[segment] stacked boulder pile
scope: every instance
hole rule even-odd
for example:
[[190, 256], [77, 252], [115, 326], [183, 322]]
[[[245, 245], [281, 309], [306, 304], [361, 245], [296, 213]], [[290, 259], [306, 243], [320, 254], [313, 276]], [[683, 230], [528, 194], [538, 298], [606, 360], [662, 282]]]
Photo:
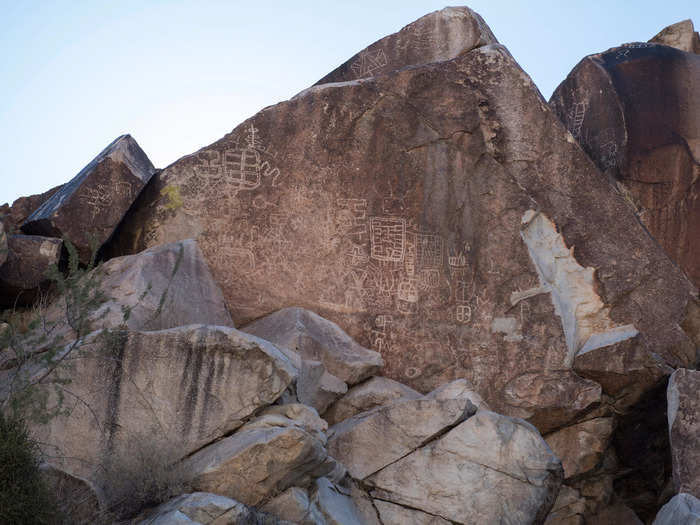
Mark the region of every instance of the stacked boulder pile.
[[[583, 59], [547, 102], [479, 15], [467, 8], [444, 8], [369, 46], [291, 100], [266, 108], [216, 142], [158, 171], [130, 136], [121, 136], [65, 185], [5, 207], [0, 234], [0, 303], [10, 309], [40, 303], [42, 323], [24, 330], [16, 347], [0, 348], [0, 399], [11, 399], [18, 385], [32, 384], [51, 416], [32, 424], [32, 432], [45, 449], [45, 471], [79, 523], [107, 519], [112, 508], [130, 508], [132, 523], [468, 524], [493, 523], [572, 525], [613, 523], [690, 523], [700, 515], [700, 443], [697, 437], [700, 328], [697, 252], [700, 107], [694, 94], [700, 84], [700, 44], [689, 20], [667, 28], [649, 42], [628, 44]], [[67, 249], [83, 265], [95, 254], [105, 262], [85, 275], [103, 299], [78, 322], [70, 315], [72, 298], [47, 292], [45, 269], [65, 263]]]

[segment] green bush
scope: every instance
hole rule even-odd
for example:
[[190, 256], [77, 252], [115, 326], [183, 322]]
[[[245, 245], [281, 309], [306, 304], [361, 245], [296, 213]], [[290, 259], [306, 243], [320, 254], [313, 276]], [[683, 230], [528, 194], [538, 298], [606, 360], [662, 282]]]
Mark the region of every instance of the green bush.
[[38, 447], [30, 437], [24, 420], [16, 415], [3, 415], [0, 411], [0, 523], [7, 525], [39, 525], [60, 523], [57, 507], [40, 474], [38, 458]]

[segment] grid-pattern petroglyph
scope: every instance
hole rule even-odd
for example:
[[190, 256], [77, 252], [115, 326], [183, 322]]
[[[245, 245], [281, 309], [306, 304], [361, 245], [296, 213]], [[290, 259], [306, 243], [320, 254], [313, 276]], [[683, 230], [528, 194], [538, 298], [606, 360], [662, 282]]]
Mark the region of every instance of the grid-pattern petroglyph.
[[417, 233], [416, 236], [416, 264], [419, 269], [423, 269], [438, 268], [442, 267], [443, 261], [443, 240], [441, 236], [436, 234]]
[[386, 261], [401, 262], [404, 258], [406, 242], [406, 234], [405, 219], [396, 217], [371, 217], [370, 223], [371, 258], [381, 261]]

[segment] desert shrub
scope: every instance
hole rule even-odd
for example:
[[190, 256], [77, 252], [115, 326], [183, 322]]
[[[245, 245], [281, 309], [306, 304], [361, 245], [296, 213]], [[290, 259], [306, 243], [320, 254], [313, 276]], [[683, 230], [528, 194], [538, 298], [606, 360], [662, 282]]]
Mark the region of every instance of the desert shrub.
[[25, 422], [19, 415], [13, 414], [3, 415], [0, 411], [0, 522], [6, 525], [16, 525], [53, 524], [62, 522], [57, 507], [41, 476], [39, 468], [39, 451], [36, 443], [30, 438]]

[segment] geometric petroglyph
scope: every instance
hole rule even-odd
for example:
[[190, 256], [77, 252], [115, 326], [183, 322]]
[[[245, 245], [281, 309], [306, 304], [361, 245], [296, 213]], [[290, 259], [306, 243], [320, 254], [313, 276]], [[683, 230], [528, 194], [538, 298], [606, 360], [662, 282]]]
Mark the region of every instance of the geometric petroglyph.
[[457, 322], [466, 324], [470, 322], [472, 313], [470, 305], [457, 305], [455, 309], [455, 315]]
[[351, 65], [351, 69], [357, 78], [367, 76], [387, 65], [388, 60], [382, 48], [375, 51], [370, 51], [366, 50], [361, 52], [359, 56]]
[[436, 234], [430, 234], [418, 233], [416, 236], [416, 262], [418, 269], [436, 269], [442, 267], [443, 261], [443, 240], [441, 236]]
[[410, 278], [406, 280], [399, 283], [397, 292], [397, 296], [400, 301], [405, 301], [410, 303], [414, 303], [418, 302], [418, 289], [416, 279]]
[[400, 262], [404, 259], [406, 240], [406, 236], [405, 232], [406, 228], [404, 219], [396, 217], [371, 217], [370, 223], [371, 258], [382, 261]]

